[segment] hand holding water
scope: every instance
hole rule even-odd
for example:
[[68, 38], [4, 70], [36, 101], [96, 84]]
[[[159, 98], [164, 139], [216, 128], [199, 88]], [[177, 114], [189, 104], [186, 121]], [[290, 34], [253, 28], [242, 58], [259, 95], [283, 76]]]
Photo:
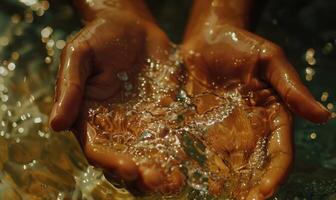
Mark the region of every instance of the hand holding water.
[[[50, 118], [50, 125], [54, 130], [59, 131], [73, 128], [75, 122], [78, 118], [80, 110], [85, 108], [84, 102], [89, 100], [102, 101], [111, 98], [120, 91], [121, 83], [117, 76], [118, 72], [123, 71], [136, 71], [145, 63], [147, 58], [156, 58], [158, 59], [169, 51], [170, 43], [167, 37], [155, 23], [147, 10], [146, 6], [140, 1], [95, 1], [93, 5], [85, 1], [77, 1], [77, 5], [85, 21], [85, 25], [81, 31], [70, 41], [67, 44], [62, 52], [60, 66], [57, 79], [55, 101]], [[109, 158], [111, 162], [105, 163], [98, 151], [92, 149], [84, 143], [83, 148], [89, 158], [98, 165], [103, 166], [117, 173], [123, 180], [132, 181], [138, 177], [138, 169], [131, 159], [125, 156], [110, 153]]]

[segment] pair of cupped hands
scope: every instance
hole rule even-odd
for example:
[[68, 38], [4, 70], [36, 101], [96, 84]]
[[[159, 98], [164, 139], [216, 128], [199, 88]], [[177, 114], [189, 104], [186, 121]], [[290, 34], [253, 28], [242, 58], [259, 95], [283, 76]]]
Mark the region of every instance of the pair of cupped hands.
[[[273, 43], [241, 28], [226, 24], [219, 23], [201, 26], [193, 32], [189, 32], [180, 46], [184, 63], [190, 77], [205, 88], [220, 87], [227, 83], [238, 83], [246, 85], [248, 90], [256, 92], [262, 100], [280, 96], [276, 102], [282, 106], [273, 117], [267, 119], [272, 126], [272, 137], [268, 137], [269, 143], [268, 150], [273, 154], [271, 163], [264, 173], [264, 177], [249, 195], [250, 200], [270, 196], [287, 172], [292, 158], [291, 135], [292, 119], [289, 110], [311, 121], [318, 123], [326, 122], [330, 117], [330, 113], [319, 103], [315, 100], [308, 90], [301, 82], [297, 73], [291, 64], [287, 61], [282, 49]], [[56, 132], [72, 128], [77, 119], [85, 101], [90, 100], [98, 101], [107, 99], [117, 94], [120, 90], [121, 81], [116, 77], [118, 72], [129, 70], [143, 62], [148, 58], [164, 62], [169, 59], [169, 55], [172, 50], [172, 46], [168, 37], [155, 22], [132, 13], [115, 11], [101, 14], [91, 21], [69, 42], [63, 50], [58, 74], [55, 101], [50, 118], [50, 125]], [[107, 154], [91, 148], [88, 140], [83, 140], [83, 149], [90, 161], [116, 174], [126, 182], [140, 182], [148, 188], [152, 188], [156, 183], [155, 174], [139, 168], [132, 160], [125, 156], [114, 153]], [[268, 109], [272, 109], [272, 106], [268, 105]]]

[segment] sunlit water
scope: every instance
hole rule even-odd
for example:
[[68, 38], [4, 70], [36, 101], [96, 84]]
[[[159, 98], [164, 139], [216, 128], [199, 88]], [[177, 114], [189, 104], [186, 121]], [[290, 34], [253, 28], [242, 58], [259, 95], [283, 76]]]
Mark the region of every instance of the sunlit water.
[[[168, 186], [162, 186], [160, 191], [175, 191], [169, 180], [171, 174], [181, 172], [185, 180], [184, 185], [200, 192], [203, 196], [210, 195], [209, 183], [216, 185], [220, 188], [225, 188], [223, 194], [230, 197], [233, 190], [247, 190], [258, 182], [257, 177], [252, 184], [253, 175], [257, 170], [262, 170], [267, 159], [266, 140], [267, 135], [261, 135], [268, 128], [265, 122], [268, 117], [260, 108], [250, 108], [246, 104], [245, 99], [250, 99], [247, 96], [243, 97], [235, 86], [233, 89], [220, 89], [208, 90], [189, 97], [184, 87], [184, 80], [187, 75], [179, 58], [179, 51], [177, 51], [170, 56], [171, 60], [164, 63], [149, 59], [136, 77], [129, 77], [133, 73], [121, 72], [117, 74], [124, 87], [116, 97], [104, 105], [101, 103], [91, 106], [88, 112], [88, 121], [91, 133], [88, 140], [93, 141], [95, 146], [131, 155], [139, 166], [154, 167], [161, 170], [168, 178], [162, 182]], [[234, 160], [228, 155], [238, 152], [244, 154], [241, 159], [237, 156]], [[181, 187], [177, 185], [177, 191], [183, 191]], [[233, 183], [239, 179], [240, 184]]]
[[[71, 33], [65, 30], [73, 30], [71, 26], [79, 23], [74, 20], [73, 11], [64, 2], [50, 10], [48, 1], [14, 1], [4, 0], [1, 4], [7, 12], [1, 13], [0, 21], [4, 28], [0, 32], [0, 155], [0, 199], [135, 199], [125, 190], [116, 188], [106, 180], [100, 170], [89, 165], [86, 160], [74, 136], [70, 133], [53, 133], [47, 127], [48, 116], [52, 102], [53, 84], [60, 50], [63, 46], [67, 36]], [[298, 159], [303, 158], [308, 163], [314, 163], [318, 157], [324, 168], [319, 173], [321, 177], [326, 175], [327, 179], [314, 179], [304, 175], [300, 177], [300, 171], [290, 178], [289, 186], [294, 187], [302, 193], [297, 193], [292, 189], [283, 190], [302, 197], [325, 195], [331, 199], [335, 197], [336, 185], [334, 174], [336, 168], [334, 148], [325, 149], [321, 144], [330, 144], [326, 142], [316, 143], [315, 127], [309, 124], [303, 126], [297, 134], [298, 149], [307, 149], [298, 154]], [[184, 193], [171, 199], [203, 199], [211, 197], [205, 197], [197, 190], [189, 189]], [[313, 69], [308, 67], [306, 80], [311, 80], [315, 73]], [[308, 53], [308, 64], [314, 65], [314, 60], [310, 58], [312, 53]], [[141, 146], [141, 142], [132, 150], [135, 154]], [[324, 49], [327, 53], [334, 44], [327, 45]], [[191, 182], [190, 186], [197, 189], [198, 185]], [[180, 97], [184, 97], [183, 90], [180, 90]], [[316, 156], [317, 151], [322, 152], [321, 156]], [[327, 136], [317, 135], [318, 139]], [[323, 99], [328, 99], [324, 93]], [[328, 105], [332, 110], [332, 104]], [[144, 139], [149, 135], [145, 134]]]

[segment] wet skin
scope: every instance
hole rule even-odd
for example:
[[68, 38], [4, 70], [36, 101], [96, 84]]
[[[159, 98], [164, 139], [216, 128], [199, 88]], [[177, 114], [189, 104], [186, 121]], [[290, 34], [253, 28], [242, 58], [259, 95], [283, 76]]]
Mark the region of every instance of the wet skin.
[[[85, 147], [87, 155], [94, 164], [101, 166], [107, 171], [114, 172], [113, 179], [124, 179], [125, 183], [132, 191], [142, 192], [178, 193], [184, 184], [184, 178], [178, 168], [178, 162], [168, 164], [172, 166], [167, 173], [158, 161], [168, 155], [167, 152], [160, 152], [154, 146], [152, 151], [140, 149], [135, 151], [142, 154], [140, 157], [132, 154], [129, 149], [134, 148], [142, 140], [154, 142], [152, 138], [148, 139], [142, 139], [145, 132], [150, 131], [158, 135], [149, 136], [158, 139], [163, 139], [170, 131], [166, 128], [154, 131], [152, 127], [158, 124], [168, 110], [169, 105], [176, 99], [176, 95], [179, 84], [178, 78], [180, 75], [179, 71], [173, 74], [170, 71], [158, 70], [155, 75], [149, 78], [143, 75], [138, 75], [147, 71], [148, 65], [142, 64], [136, 72], [130, 70], [126, 70], [121, 73], [127, 74], [124, 83], [130, 84], [132, 89], [121, 88], [113, 97], [100, 101], [86, 99], [78, 121], [76, 130], [80, 139]], [[153, 86], [147, 80], [154, 80], [157, 84], [161, 81], [165, 82], [164, 87], [172, 86], [166, 92], [158, 91], [160, 86]], [[146, 81], [140, 81], [138, 77], [145, 77]], [[162, 64], [165, 63], [165, 59], [158, 61]], [[136, 178], [128, 178], [132, 173]], [[160, 76], [165, 80], [154, 79]], [[185, 155], [179, 155], [179, 157], [185, 157]], [[124, 157], [126, 161], [120, 160]], [[112, 158], [111, 159], [111, 155], [116, 155]], [[117, 164], [115, 160], [119, 160]]]
[[[187, 84], [188, 92], [193, 93], [200, 93], [206, 88], [221, 88], [227, 85], [243, 84], [246, 90], [251, 92], [256, 96], [256, 101], [253, 100], [251, 109], [257, 111], [262, 108], [270, 114], [264, 118], [269, 127], [267, 135], [268, 140], [267, 151], [269, 162], [265, 167], [259, 181], [246, 195], [246, 199], [264, 199], [271, 196], [286, 174], [291, 163], [292, 151], [291, 143], [292, 123], [288, 109], [305, 118], [317, 123], [324, 123], [330, 118], [330, 114], [321, 104], [317, 102], [301, 82], [295, 70], [287, 60], [281, 48], [269, 41], [246, 30], [248, 23], [248, 9], [252, 1], [234, 1], [230, 0], [220, 1], [213, 0], [211, 4], [207, 1], [196, 0], [194, 6], [191, 19], [188, 26], [182, 48], [183, 56], [190, 74], [189, 79], [191, 84]], [[222, 146], [227, 146], [224, 138]], [[227, 15], [229, 9], [234, 13]], [[218, 146], [219, 150], [226, 147]], [[277, 98], [276, 92], [281, 97]]]
[[[247, 199], [263, 199], [271, 194], [286, 174], [291, 161], [292, 151], [290, 135], [292, 122], [287, 108], [312, 121], [320, 123], [327, 121], [330, 116], [329, 112], [314, 100], [310, 93], [300, 81], [296, 72], [286, 59], [280, 48], [274, 44], [247, 31], [239, 26], [245, 22], [233, 23], [224, 23], [216, 13], [221, 11], [210, 7], [206, 14], [198, 17], [193, 17], [188, 27], [185, 39], [182, 45], [182, 51], [188, 74], [188, 78], [185, 87], [190, 96], [198, 95], [205, 91], [215, 92], [220, 91], [225, 91], [228, 86], [240, 88], [243, 95], [254, 93], [253, 97], [248, 96], [241, 111], [209, 130], [209, 136], [203, 139], [207, 145], [215, 150], [218, 154], [226, 157], [231, 166], [235, 166], [239, 169], [247, 164], [256, 148], [258, 139], [264, 135], [267, 139], [267, 154], [269, 161], [263, 164], [257, 176], [249, 182], [252, 187], [244, 190], [239, 188], [233, 195], [238, 196], [247, 196]], [[58, 78], [55, 102], [50, 121], [51, 127], [56, 130], [62, 130], [70, 128], [76, 120], [80, 110], [85, 110], [83, 101], [102, 101], [118, 95], [121, 83], [115, 75], [121, 71], [130, 71], [134, 78], [147, 58], [165, 61], [170, 50], [169, 41], [163, 32], [158, 28], [142, 5], [133, 7], [132, 3], [120, 6], [132, 7], [129, 12], [101, 12], [106, 6], [102, 0], [98, 3], [93, 12], [86, 5], [79, 3], [82, 8], [84, 18], [87, 22], [85, 27], [64, 49], [61, 60], [61, 65]], [[79, 119], [77, 125], [77, 130], [81, 135], [80, 139], [85, 152], [91, 162], [113, 173], [125, 182], [146, 190], [159, 190], [164, 177], [171, 176], [147, 166], [139, 166], [133, 161], [131, 156], [118, 153], [96, 145], [98, 141], [90, 140], [90, 134], [95, 132], [85, 123], [85, 119]], [[176, 184], [169, 188], [167, 192], [176, 191], [184, 184], [184, 177], [174, 170]], [[254, 112], [257, 119], [262, 119], [265, 129], [253, 133], [254, 117], [248, 117]], [[246, 124], [245, 128], [236, 130], [230, 137], [221, 133], [233, 128], [234, 124], [240, 124], [243, 120]], [[215, 181], [210, 184], [210, 190], [214, 193], [220, 193], [221, 183]], [[247, 155], [241, 155], [241, 150], [247, 150]], [[134, 9], [142, 12], [134, 14]], [[194, 11], [198, 7], [196, 1]], [[209, 109], [206, 105], [202, 110]]]
[[[208, 131], [200, 134], [191, 131], [191, 135], [197, 138], [211, 153], [207, 153], [206, 164], [200, 166], [191, 155], [183, 149], [174, 154], [175, 159], [171, 160], [169, 164], [170, 170], [166, 171], [158, 160], [164, 159], [167, 152], [149, 151], [142, 151], [142, 157], [138, 160], [136, 155], [133, 159], [139, 161], [138, 168], [142, 170], [147, 169], [146, 173], [142, 172], [139, 179], [131, 185], [144, 192], [157, 192], [165, 194], [176, 194], [182, 190], [189, 178], [182, 170], [180, 165], [187, 162], [198, 167], [207, 168], [209, 172], [213, 174], [208, 180], [210, 194], [218, 196], [228, 194], [235, 198], [243, 198], [257, 195], [270, 196], [274, 190], [287, 173], [292, 157], [291, 115], [276, 96], [270, 89], [263, 89], [252, 92], [244, 86], [230, 85], [220, 88], [210, 86], [206, 88], [198, 82], [190, 78], [185, 86], [195, 110], [190, 109], [184, 112], [184, 121], [182, 126], [186, 127], [196, 121], [205, 121], [206, 114], [217, 108], [221, 108], [219, 97], [225, 98], [225, 94], [237, 91], [242, 95], [241, 101], [231, 112], [228, 116], [209, 125], [205, 126]], [[154, 99], [144, 103], [136, 96], [126, 100], [121, 100], [122, 93], [107, 102], [88, 103], [88, 110], [81, 116], [87, 116], [82, 121], [81, 127], [83, 127], [81, 138], [88, 147], [98, 150], [101, 154], [100, 163], [111, 163], [109, 156], [117, 149], [112, 145], [118, 143], [119, 149], [125, 149], [119, 146], [125, 145], [129, 147], [136, 144], [144, 131], [154, 123], [158, 123], [159, 119], [166, 119], [165, 113], [169, 111], [169, 105], [173, 104], [177, 91], [163, 95], [159, 105]], [[182, 143], [183, 133], [176, 133], [174, 128], [178, 124], [172, 124], [169, 120], [166, 127], [149, 141], [160, 138], [168, 141], [167, 134], [177, 135]], [[156, 120], [144, 118], [141, 112], [150, 112]], [[144, 157], [151, 158], [146, 160], [140, 160]], [[139, 109], [133, 109], [138, 103]], [[196, 94], [194, 88], [201, 92]], [[127, 138], [122, 141], [116, 138]], [[98, 158], [93, 158], [96, 163]], [[131, 111], [133, 111], [131, 115], [127, 115]], [[167, 145], [164, 149], [170, 149]], [[152, 95], [149, 90], [148, 96]], [[126, 155], [131, 152], [125, 151]], [[130, 100], [135, 102], [129, 104]], [[174, 82], [175, 78], [169, 82]]]
[[[277, 96], [272, 89], [268, 88], [252, 89], [246, 85], [227, 84], [217, 87], [212, 84], [206, 86], [190, 76], [186, 87], [189, 94], [197, 95], [205, 91], [209, 92], [220, 93], [229, 91], [233, 89], [238, 90], [242, 97], [242, 102], [226, 119], [208, 128], [206, 143], [223, 161], [222, 166], [218, 160], [215, 162], [221, 174], [227, 174], [217, 181], [211, 181], [209, 189], [211, 193], [219, 195], [222, 192], [223, 188], [227, 188], [226, 192], [239, 199], [263, 199], [271, 196], [281, 182], [285, 177], [291, 164], [293, 154], [292, 143], [292, 118], [287, 108]], [[203, 112], [212, 109], [211, 104], [213, 98], [207, 98], [204, 103], [200, 103], [199, 109]], [[225, 186], [229, 183], [229, 186]]]
[[[117, 78], [117, 72], [130, 70], [137, 71], [143, 62], [148, 58], [162, 59], [166, 52], [170, 50], [170, 43], [167, 37], [161, 30], [151, 19], [150, 15], [147, 16], [145, 9], [137, 8], [135, 12], [134, 9], [140, 1], [128, 1], [120, 1], [118, 5], [119, 10], [112, 7], [104, 6], [104, 2], [102, 1], [92, 8], [83, 2], [78, 2], [79, 6], [82, 10], [83, 18], [86, 22], [85, 26], [72, 40], [68, 42], [62, 53], [60, 66], [57, 79], [55, 101], [50, 118], [50, 124], [53, 129], [57, 131], [73, 128], [77, 129], [74, 125], [80, 111], [83, 107], [83, 101], [90, 100], [105, 100], [115, 95], [120, 90], [120, 82]], [[129, 183], [140, 178], [140, 173], [146, 173], [146, 169], [141, 171], [129, 157], [111, 152], [106, 153], [102, 150], [95, 149], [85, 143], [81, 143], [87, 156], [92, 163], [114, 172], [122, 179]]]
[[[327, 121], [330, 117], [328, 110], [315, 100], [308, 90], [301, 82], [299, 76], [292, 65], [288, 62], [282, 49], [277, 45], [248, 31], [246, 27], [248, 27], [249, 6], [254, 1], [248, 0], [226, 0], [222, 1], [214, 0], [210, 0], [206, 1], [196, 0], [192, 12], [191, 18], [187, 28], [182, 47], [185, 61], [193, 73], [193, 77], [204, 83], [205, 85], [214, 83], [218, 85], [229, 82], [242, 83], [257, 89], [267, 86], [276, 90], [283, 101], [293, 112], [307, 119], [316, 123], [322, 123]], [[227, 14], [230, 11], [236, 14]]]

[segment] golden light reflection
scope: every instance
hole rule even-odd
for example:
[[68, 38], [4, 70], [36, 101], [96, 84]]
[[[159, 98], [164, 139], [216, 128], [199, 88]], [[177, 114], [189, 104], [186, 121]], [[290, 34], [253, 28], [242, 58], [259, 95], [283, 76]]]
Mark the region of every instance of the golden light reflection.
[[3, 37], [0, 37], [0, 46], [7, 46], [9, 43], [9, 38], [5, 36], [1, 36]]
[[328, 109], [331, 110], [335, 107], [334, 106], [333, 103], [328, 103], [327, 106]]
[[17, 14], [16, 14], [11, 17], [11, 21], [13, 24], [17, 24], [21, 21], [21, 17]]
[[[20, 0], [20, 2], [24, 4], [28, 7], [33, 11], [35, 12], [37, 16], [43, 16], [46, 10], [47, 11], [49, 9], [50, 5], [48, 1], [44, 0], [45, 1], [31, 0]], [[31, 19], [27, 21], [32, 21], [32, 18], [28, 18]]]
[[34, 19], [32, 10], [28, 9], [25, 11], [24, 19], [26, 23], [32, 23]]
[[311, 81], [312, 80], [314, 75], [315, 75], [315, 70], [311, 67], [307, 67], [305, 71], [306, 74], [305, 78], [307, 81]]
[[48, 40], [48, 41], [46, 45], [47, 49], [52, 49], [54, 47], [55, 43], [56, 42], [52, 39]]
[[14, 60], [18, 60], [20, 56], [20, 54], [19, 53], [15, 51], [15, 53], [14, 51], [11, 55], [11, 58]]
[[47, 56], [45, 59], [45, 63], [48, 64], [50, 64], [52, 61], [51, 57]]
[[331, 118], [335, 119], [333, 118], [336, 118], [336, 112], [332, 112], [331, 117]]
[[315, 65], [316, 63], [315, 54], [315, 50], [313, 48], [309, 48], [306, 52], [305, 57], [305, 59], [309, 65]]
[[57, 40], [56, 43], [56, 48], [61, 50], [62, 49], [63, 49], [66, 44], [67, 43], [63, 40]]
[[7, 68], [11, 71], [13, 71], [16, 67], [15, 63], [12, 63], [12, 62], [8, 64]]
[[327, 101], [328, 97], [329, 97], [329, 93], [327, 92], [323, 92], [321, 96], [321, 101], [323, 102]]
[[53, 31], [53, 29], [49, 26], [45, 27], [45, 28], [41, 30], [41, 34], [42, 38], [49, 38], [51, 35]]

